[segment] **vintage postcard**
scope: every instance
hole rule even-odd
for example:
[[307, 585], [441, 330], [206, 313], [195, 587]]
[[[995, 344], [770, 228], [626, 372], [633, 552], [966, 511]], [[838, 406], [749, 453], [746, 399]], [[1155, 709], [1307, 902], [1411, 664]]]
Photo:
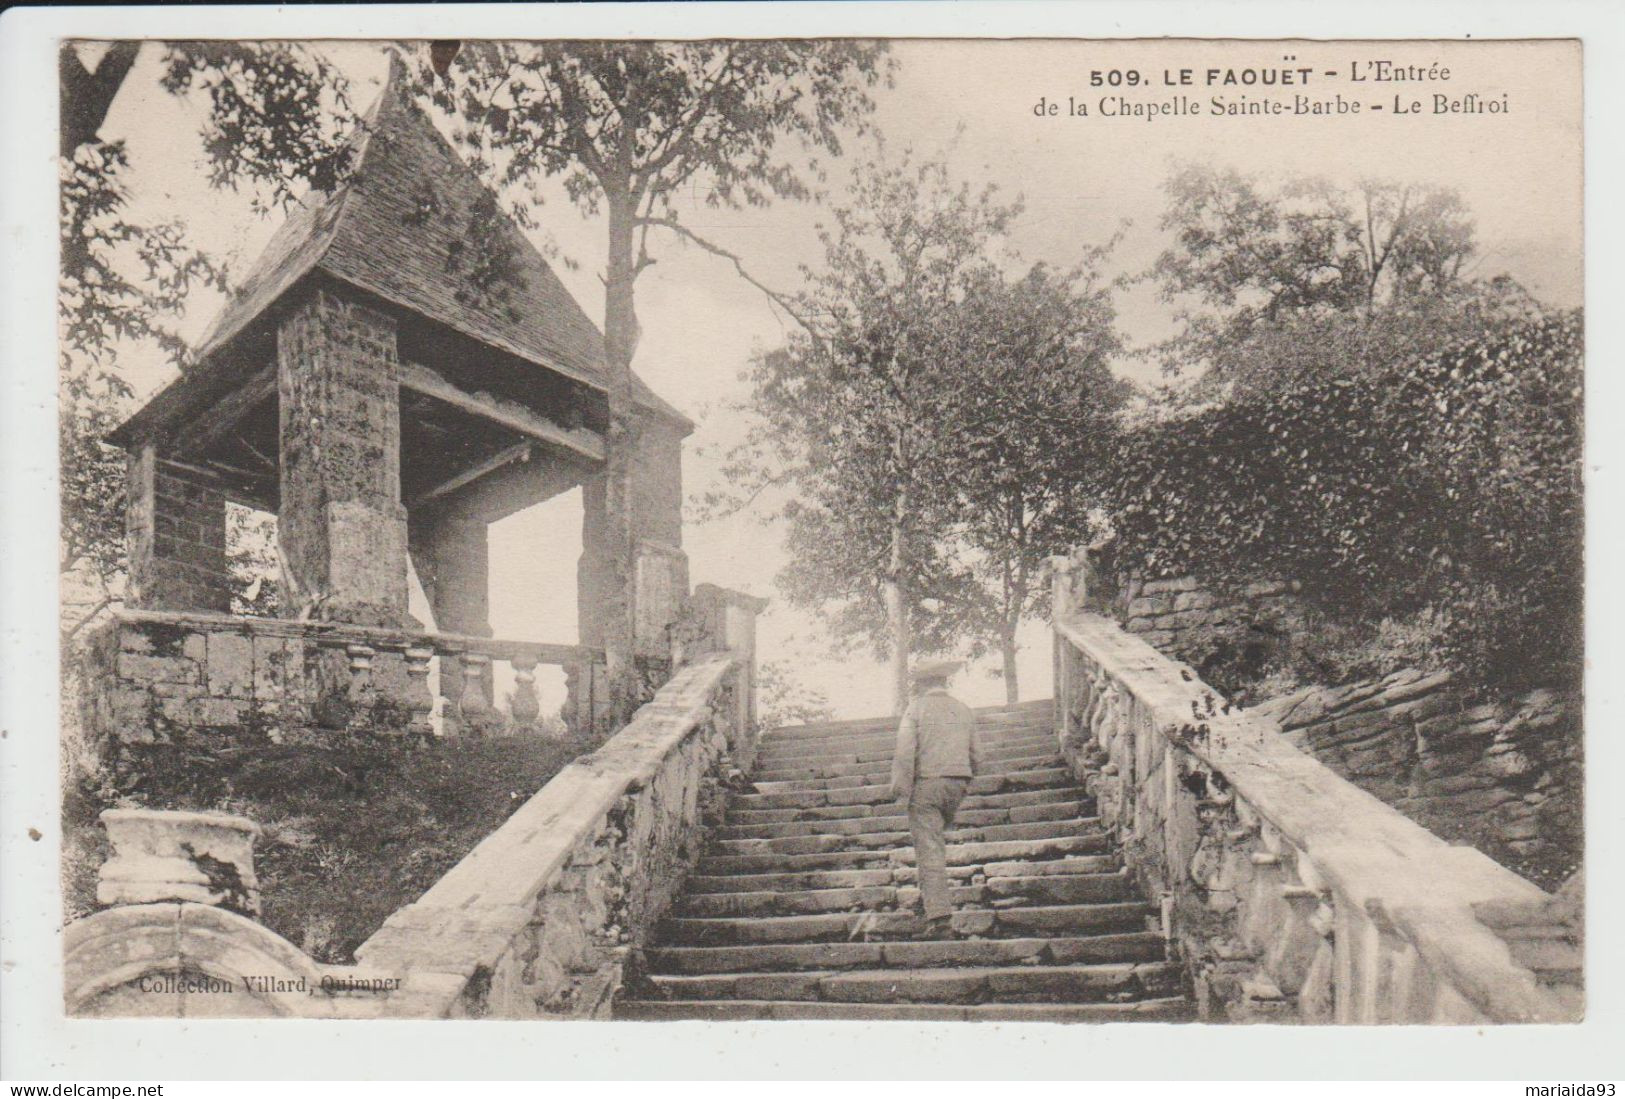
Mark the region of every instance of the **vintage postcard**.
[[57, 41], [60, 760], [60, 1010], [65, 1018], [950, 1023], [1154, 1028], [1168, 1043], [1217, 1024], [1430, 1025], [1577, 1024], [1586, 1017], [1584, 43], [1578, 38], [449, 37], [67, 34]]

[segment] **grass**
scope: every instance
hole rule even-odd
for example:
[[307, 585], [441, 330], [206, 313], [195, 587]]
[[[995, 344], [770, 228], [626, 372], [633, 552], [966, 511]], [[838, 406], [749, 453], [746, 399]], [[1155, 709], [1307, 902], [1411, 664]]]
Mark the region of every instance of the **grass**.
[[264, 923], [323, 963], [352, 963], [354, 951], [395, 910], [415, 900], [564, 766], [597, 744], [586, 740], [524, 733], [496, 738], [439, 741], [416, 748], [363, 736], [343, 736], [322, 746], [257, 743], [210, 745], [207, 750], [167, 745], [141, 746], [122, 762], [118, 774], [71, 782], [64, 796], [64, 889], [68, 919], [93, 911], [96, 875], [109, 850], [97, 814], [113, 805], [226, 811], [254, 819], [264, 830], [255, 848]]

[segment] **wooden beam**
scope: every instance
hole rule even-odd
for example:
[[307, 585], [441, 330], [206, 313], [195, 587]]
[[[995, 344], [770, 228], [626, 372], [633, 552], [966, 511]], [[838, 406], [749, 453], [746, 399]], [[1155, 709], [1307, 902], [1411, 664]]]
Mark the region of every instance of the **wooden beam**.
[[275, 476], [262, 474], [213, 459], [197, 464], [167, 456], [159, 456], [159, 461], [213, 480], [228, 499], [263, 510], [274, 511], [280, 485]]
[[470, 414], [486, 419], [537, 440], [598, 462], [604, 461], [607, 453], [603, 436], [586, 428], [567, 429], [521, 404], [483, 392], [473, 393], [464, 390], [433, 369], [417, 363], [403, 362], [399, 365], [401, 387], [441, 400]]
[[197, 456], [231, 434], [242, 418], [267, 399], [275, 395], [277, 388], [276, 365], [272, 364], [262, 368], [216, 401], [208, 408], [191, 419], [185, 428], [178, 433], [166, 449]]
[[419, 493], [405, 503], [408, 508], [413, 508], [458, 489], [514, 461], [528, 461], [534, 444], [527, 441], [508, 448], [427, 490]]

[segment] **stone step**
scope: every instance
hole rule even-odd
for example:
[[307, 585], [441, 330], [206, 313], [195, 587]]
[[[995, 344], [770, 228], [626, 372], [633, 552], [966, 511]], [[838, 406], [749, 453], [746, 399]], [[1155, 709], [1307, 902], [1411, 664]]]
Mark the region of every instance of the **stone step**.
[[[907, 830], [907, 815], [856, 816], [832, 820], [791, 821], [723, 825], [715, 833], [718, 839], [773, 838], [816, 835], [854, 835], [863, 833]], [[955, 823], [958, 827], [977, 827], [1001, 824], [1023, 824], [1083, 815], [1092, 802], [1083, 800], [1070, 800], [1041, 805], [986, 809], [964, 810], [957, 813]]]
[[[844, 870], [815, 870], [799, 872], [722, 875], [690, 875], [683, 886], [689, 893], [716, 893], [808, 890], [850, 888], [884, 885], [910, 885], [916, 881], [915, 867], [899, 865], [872, 869]], [[1046, 861], [1019, 861], [951, 866], [947, 868], [950, 879], [963, 882], [991, 871], [994, 876], [1017, 877], [1053, 874], [1081, 874], [1114, 873], [1122, 868], [1116, 855], [1093, 855], [1054, 859]]]
[[[862, 777], [751, 783], [756, 796], [809, 794], [822, 795], [828, 804], [872, 803], [892, 799], [889, 781], [871, 783]], [[1070, 773], [1064, 766], [976, 776], [970, 780], [967, 794], [986, 794], [1023, 789], [1039, 789], [1076, 784]]]
[[711, 947], [666, 947], [650, 949], [647, 956], [651, 969], [663, 973], [696, 974], [798, 970], [823, 970], [1029, 964], [1059, 965], [1088, 963], [1160, 961], [1165, 959], [1165, 942], [1159, 934], [1144, 931], [1111, 934], [1041, 938], [880, 942], [782, 943]]
[[[802, 854], [894, 848], [911, 842], [911, 834], [904, 829], [846, 834], [795, 835], [773, 838], [717, 839], [708, 846], [708, 852], [717, 855]], [[952, 828], [947, 834], [948, 844], [1041, 839], [1079, 834], [1098, 828], [1100, 819], [1093, 817], [1075, 817], [1016, 824], [1001, 824]]]
[[723, 999], [798, 1000], [873, 1003], [960, 1003], [1062, 1001], [1071, 1002], [1114, 1002], [1166, 996], [1179, 991], [1180, 977], [1177, 968], [1166, 962], [966, 967], [684, 975], [658, 974], [647, 976], [647, 997], [690, 1000]]
[[[764, 733], [761, 743], [768, 744], [826, 740], [895, 731], [898, 719], [895, 715], [775, 728]], [[1052, 702], [1045, 701], [1019, 704], [1013, 707], [998, 707], [974, 710], [979, 728], [992, 729], [1043, 723], [1053, 714]]]
[[834, 1003], [818, 1001], [713, 1000], [628, 1000], [618, 1003], [614, 1017], [627, 1020], [698, 1021], [901, 1021], [1079, 1023], [1188, 1021], [1194, 1018], [1194, 1007], [1183, 997], [1165, 997], [1124, 1003], [1047, 1004], [1001, 1003], [971, 1005], [872, 1003]]
[[[915, 863], [912, 846], [903, 845], [897, 847], [790, 854], [770, 851], [748, 854], [705, 854], [699, 861], [695, 871], [703, 875], [769, 872], [792, 872], [817, 869], [857, 869]], [[950, 865], [980, 864], [989, 862], [1050, 859], [1065, 856], [1107, 854], [1111, 841], [1103, 832], [1097, 832], [1041, 839], [960, 843], [947, 846], [946, 857]]]
[[[791, 806], [776, 808], [748, 808], [730, 807], [726, 818], [729, 824], [775, 823], [779, 822], [833, 820], [898, 815], [902, 809], [894, 802], [885, 802], [836, 805]], [[1045, 805], [1085, 800], [1082, 790], [1076, 787], [1055, 788], [966, 797], [960, 804], [959, 814], [994, 809]], [[736, 805], [744, 799], [736, 797], [730, 805]]]
[[[878, 791], [882, 795], [889, 790], [890, 768], [883, 772], [847, 776], [769, 781], [750, 780], [752, 788], [760, 794], [868, 790]], [[1004, 789], [1035, 788], [1073, 781], [1072, 777], [1058, 759], [1050, 766], [1022, 766], [996, 770], [971, 778], [968, 793], [989, 793]]]
[[[875, 885], [807, 890], [699, 893], [688, 893], [677, 902], [676, 911], [681, 916], [776, 916], [862, 909], [872, 911], [912, 909], [921, 896], [916, 886]], [[1019, 904], [1086, 904], [1133, 900], [1137, 894], [1132, 881], [1121, 872], [1078, 875], [1040, 875], [1020, 877], [990, 877], [980, 883], [953, 886], [950, 891], [953, 904], [962, 907], [1002, 907]]]
[[[844, 912], [768, 917], [667, 918], [660, 926], [658, 940], [664, 946], [693, 946], [877, 940], [907, 938], [919, 932], [919, 917], [909, 912]], [[1035, 933], [1069, 936], [1144, 931], [1153, 910], [1141, 901], [955, 912], [950, 921], [958, 934], [997, 938], [1033, 937]]]
[[[891, 759], [895, 752], [895, 735], [872, 737], [832, 746], [817, 746], [761, 747], [756, 758], [756, 766], [784, 767], [808, 761], [831, 762], [868, 762]], [[1053, 732], [1047, 728], [978, 733], [979, 747], [992, 756], [1057, 747], [1057, 740]]]
[[[864, 763], [820, 763], [768, 769], [759, 764], [750, 774], [751, 781], [759, 787], [765, 783], [824, 779], [835, 780], [857, 780], [840, 785], [864, 785], [891, 781], [892, 761], [889, 757], [883, 761]], [[989, 760], [984, 763], [984, 773], [1001, 774], [1065, 766], [1060, 754], [1053, 746], [1036, 752]]]

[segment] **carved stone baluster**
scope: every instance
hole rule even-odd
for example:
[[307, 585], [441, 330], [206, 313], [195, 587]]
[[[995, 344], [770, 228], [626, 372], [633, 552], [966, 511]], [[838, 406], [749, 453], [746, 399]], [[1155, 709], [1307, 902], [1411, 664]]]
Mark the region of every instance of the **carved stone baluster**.
[[462, 653], [460, 659], [463, 677], [462, 691], [458, 706], [462, 727], [466, 735], [483, 736], [490, 732], [497, 716], [485, 693], [485, 676], [491, 660], [487, 654], [469, 651]]
[[372, 671], [376, 650], [371, 646], [359, 643], [350, 643], [345, 648], [350, 674], [348, 697], [350, 704], [349, 722], [351, 726], [369, 726], [372, 721], [376, 694], [372, 682]]
[[516, 726], [533, 727], [540, 715], [540, 707], [535, 686], [535, 671], [539, 659], [532, 653], [519, 653], [512, 658], [516, 684], [512, 705], [512, 716]]
[[407, 730], [414, 736], [425, 739], [432, 738], [434, 734], [432, 719], [434, 698], [428, 683], [431, 664], [435, 653], [433, 648], [428, 646], [409, 646], [404, 650], [409, 686], [409, 703], [412, 716]]

